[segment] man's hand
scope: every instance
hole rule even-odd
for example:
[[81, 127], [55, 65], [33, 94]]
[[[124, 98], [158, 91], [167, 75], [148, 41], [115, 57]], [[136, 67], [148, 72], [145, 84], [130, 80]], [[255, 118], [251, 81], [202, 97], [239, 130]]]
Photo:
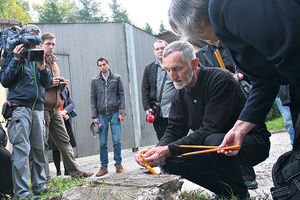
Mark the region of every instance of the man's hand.
[[125, 115], [120, 113], [119, 115], [119, 119], [121, 123], [122, 122], [124, 121]]
[[156, 147], [150, 150], [146, 150], [138, 151], [138, 152], [135, 156], [136, 161], [139, 165], [144, 166], [144, 165], [140, 157], [141, 152], [143, 152], [145, 160], [146, 160], [147, 165], [149, 165], [152, 167], [160, 166], [166, 158], [170, 156], [171, 155], [169, 150], [168, 146], [162, 146], [160, 147]]
[[70, 119], [69, 118], [69, 116], [66, 110], [62, 110], [61, 112], [60, 110], [62, 117], [66, 120]]
[[98, 123], [99, 122], [99, 118], [94, 118], [93, 121], [93, 123]]
[[232, 73], [232, 74], [235, 79], [235, 80], [239, 82], [239, 81], [244, 79], [244, 75], [241, 73]]
[[[242, 147], [242, 144], [244, 136], [256, 125], [252, 123], [239, 120], [238, 120], [233, 127], [225, 136], [223, 140], [223, 141], [219, 147], [223, 147], [236, 145], [240, 145], [240, 148]], [[237, 155], [240, 149], [239, 149], [237, 150], [224, 150], [218, 151], [218, 153], [222, 153], [228, 156], [233, 156]]]
[[154, 113], [151, 107], [150, 109], [146, 110], [146, 114], [149, 115], [149, 111], [150, 112]]
[[24, 49], [24, 44], [19, 44], [21, 45], [17, 45], [14, 49], [13, 51], [13, 55], [15, 60], [18, 61], [21, 59], [21, 53]]

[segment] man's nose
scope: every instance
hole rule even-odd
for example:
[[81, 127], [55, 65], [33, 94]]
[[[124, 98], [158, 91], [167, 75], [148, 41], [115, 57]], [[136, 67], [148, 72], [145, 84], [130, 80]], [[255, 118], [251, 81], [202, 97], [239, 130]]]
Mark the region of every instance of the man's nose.
[[169, 71], [168, 74], [171, 80], [174, 81], [176, 79], [177, 75], [175, 72], [171, 71]]

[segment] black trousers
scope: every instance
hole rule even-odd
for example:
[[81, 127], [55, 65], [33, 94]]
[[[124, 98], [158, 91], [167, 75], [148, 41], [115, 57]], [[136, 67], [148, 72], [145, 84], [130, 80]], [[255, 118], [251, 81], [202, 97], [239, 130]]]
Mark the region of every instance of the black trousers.
[[160, 140], [163, 136], [166, 129], [168, 125], [168, 118], [159, 118], [159, 120], [156, 120], [153, 124], [155, 131], [157, 135], [158, 140]]
[[12, 176], [12, 172], [11, 155], [9, 151], [1, 144], [0, 145], [0, 199], [4, 198], [3, 197], [2, 194], [7, 194], [11, 195], [13, 193]]
[[290, 108], [293, 125], [295, 132], [294, 142], [293, 149], [297, 149], [300, 150], [300, 87], [295, 87], [291, 85], [290, 87], [290, 91], [291, 101]]
[[[243, 145], [238, 155], [231, 157], [216, 153], [216, 152], [183, 157], [175, 157], [175, 156], [167, 158], [163, 168], [167, 172], [181, 176], [219, 195], [229, 198], [233, 195], [239, 197], [240, 199], [244, 199], [248, 193], [247, 188], [244, 183], [241, 172], [240, 165], [247, 166], [253, 166], [265, 160], [269, 156], [270, 144], [269, 137], [264, 134], [259, 133], [247, 134], [244, 138]], [[226, 133], [217, 133], [208, 136], [203, 145], [218, 146], [222, 141]]]

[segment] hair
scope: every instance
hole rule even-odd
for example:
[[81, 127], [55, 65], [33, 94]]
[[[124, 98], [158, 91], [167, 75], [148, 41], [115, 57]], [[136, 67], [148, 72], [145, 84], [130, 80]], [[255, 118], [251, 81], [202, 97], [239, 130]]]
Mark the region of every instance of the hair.
[[38, 35], [42, 32], [41, 31], [39, 27], [35, 25], [29, 24], [27, 24], [22, 30], [24, 31], [22, 32], [28, 33], [32, 32]]
[[185, 41], [175, 41], [171, 43], [164, 49], [163, 54], [163, 58], [167, 57], [167, 56], [173, 52], [178, 51], [180, 51], [182, 54], [182, 60], [186, 61], [188, 63], [189, 67], [193, 67], [191, 65], [191, 61], [195, 59], [196, 57], [195, 52], [193, 47], [189, 42]]
[[101, 57], [97, 60], [97, 64], [98, 66], [98, 62], [101, 61], [101, 62], [104, 61], [108, 64], [109, 64], [108, 60], [103, 57]]
[[165, 43], [166, 47], [168, 44], [168, 42], [164, 40], [158, 39], [160, 40], [158, 40], [153, 43], [153, 47], [154, 49], [154, 44], [159, 43]]
[[45, 40], [50, 39], [54, 39], [55, 37], [53, 33], [45, 32], [47, 33], [43, 33], [41, 37], [41, 38], [43, 42], [43, 44]]
[[197, 41], [202, 36], [206, 33], [200, 26], [203, 22], [206, 26], [206, 24], [210, 24], [210, 21], [208, 12], [208, 8], [209, 0], [172, 0], [168, 13], [169, 23], [173, 31], [176, 35], [180, 37], [184, 40]]

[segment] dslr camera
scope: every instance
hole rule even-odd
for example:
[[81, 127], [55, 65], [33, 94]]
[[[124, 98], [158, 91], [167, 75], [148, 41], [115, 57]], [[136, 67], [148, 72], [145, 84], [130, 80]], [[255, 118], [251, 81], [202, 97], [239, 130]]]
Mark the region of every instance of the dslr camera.
[[158, 102], [156, 101], [154, 101], [151, 106], [151, 107], [153, 111], [154, 112], [149, 112], [149, 115], [146, 116], [146, 121], [149, 123], [154, 123], [155, 120], [159, 120], [158, 119], [160, 115], [160, 106]]
[[17, 26], [15, 26], [11, 29], [12, 33], [7, 39], [7, 45], [5, 50], [8, 56], [13, 56], [13, 51], [16, 46], [20, 44], [24, 44], [24, 49], [21, 53], [21, 58], [26, 58], [30, 61], [42, 61], [44, 56], [44, 51], [39, 49], [30, 49], [30, 45], [38, 45], [43, 42], [42, 41], [42, 40], [39, 36], [30, 34], [26, 32], [24, 32], [24, 30]]
[[66, 83], [63, 77], [62, 76], [59, 80], [58, 86], [56, 86], [60, 89], [58, 90], [63, 90], [65, 88], [66, 84]]

